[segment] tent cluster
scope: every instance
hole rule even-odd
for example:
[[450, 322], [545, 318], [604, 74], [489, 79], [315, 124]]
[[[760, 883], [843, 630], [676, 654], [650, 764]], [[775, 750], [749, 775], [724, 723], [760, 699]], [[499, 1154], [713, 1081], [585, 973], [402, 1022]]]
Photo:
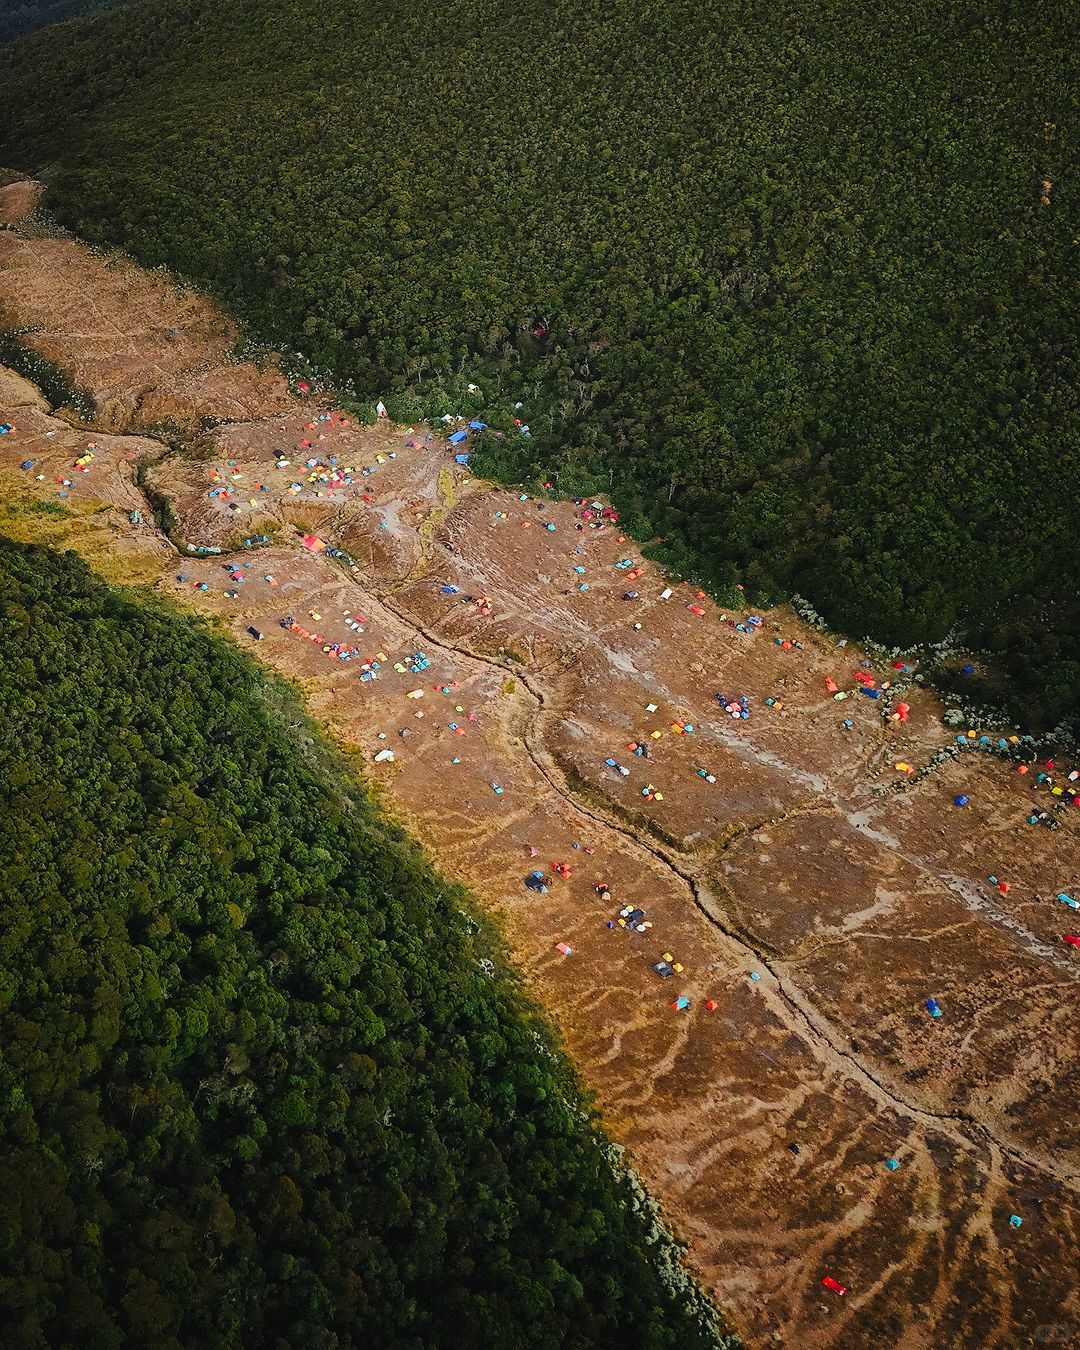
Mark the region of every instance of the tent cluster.
[[729, 699], [727, 695], [722, 692], [718, 692], [715, 697], [720, 706], [735, 720], [748, 720], [750, 716], [749, 701], [746, 695], [740, 695], [736, 698]]
[[[893, 688], [893, 682], [889, 680], [881, 681], [879, 686], [876, 677], [865, 668], [859, 668], [854, 671], [852, 676], [854, 683], [849, 689], [841, 689], [833, 677], [825, 676], [823, 681], [826, 691], [838, 702], [846, 700], [853, 691], [875, 701], [879, 700], [883, 694]], [[910, 703], [900, 701], [889, 715], [890, 720], [900, 723], [906, 723], [910, 715]], [[894, 662], [893, 667], [906, 673], [912, 668], [904, 662]], [[871, 663], [863, 661], [862, 666], [866, 667]]]
[[[290, 632], [320, 647], [324, 655], [344, 661], [352, 660], [360, 655], [360, 649], [341, 642], [331, 642], [321, 635], [310, 631], [298, 623], [291, 615], [281, 620], [281, 626]], [[362, 678], [375, 679], [381, 666], [380, 659], [373, 659], [362, 664]], [[386, 660], [385, 653], [379, 653], [382, 660]]]
[[[448, 436], [447, 443], [453, 447], [463, 446], [469, 438], [469, 431], [478, 434], [488, 430], [487, 424], [477, 418], [467, 419], [463, 416], [446, 413], [438, 420], [445, 426], [457, 426]], [[530, 435], [529, 428], [523, 424], [520, 418], [515, 418], [514, 423], [520, 434]], [[503, 439], [504, 432], [494, 430], [491, 434], [497, 439]], [[467, 463], [468, 455], [454, 457], [458, 463]], [[478, 386], [469, 385], [470, 392], [479, 392]], [[518, 402], [515, 406], [520, 409], [522, 405]], [[409, 428], [411, 434], [415, 429]], [[429, 435], [428, 440], [434, 439]]]
[[[1019, 763], [1016, 768], [1017, 777], [1028, 779], [1031, 791], [1045, 793], [1050, 799], [1048, 810], [1033, 803], [1027, 815], [1028, 824], [1058, 829], [1060, 815], [1069, 806], [1080, 806], [1080, 768], [1073, 768], [1063, 775], [1064, 781], [1057, 781], [1057, 767], [1055, 759], [1044, 759], [1035, 764], [1028, 762]], [[970, 730], [955, 736], [956, 749], [968, 751], [974, 750], [997, 755], [1024, 753], [1024, 743], [1031, 743], [1031, 738], [1014, 734], [1007, 737], [993, 737]]]
[[[582, 508], [578, 513], [577, 518], [579, 522], [577, 529], [582, 530], [587, 528], [599, 531], [604, 530], [607, 526], [617, 524], [619, 520], [619, 514], [613, 509], [597, 501], [587, 503], [581, 498], [576, 499], [576, 505]], [[627, 561], [626, 566], [633, 565]]]
[[[311, 453], [316, 437], [307, 434], [296, 441], [290, 451], [271, 450], [275, 469], [284, 475], [283, 491], [287, 496], [341, 499], [346, 491], [377, 472], [379, 467], [397, 458], [397, 451], [376, 454], [373, 463], [360, 467], [343, 464], [336, 454]], [[227, 505], [232, 514], [260, 506], [260, 495], [250, 495], [243, 504], [237, 497], [243, 491], [265, 494], [272, 491], [269, 482], [257, 481], [252, 488], [245, 488], [246, 473], [234, 459], [208, 469], [208, 500]], [[325, 440], [328, 433], [347, 431], [353, 424], [350, 418], [325, 408], [306, 423], [306, 432], [317, 434], [317, 440]], [[243, 546], [270, 542], [266, 535], [253, 535]], [[364, 500], [372, 500], [368, 494], [360, 494]], [[302, 472], [296, 476], [297, 465]]]
[[646, 919], [646, 910], [633, 905], [626, 905], [619, 912], [615, 919], [609, 922], [608, 926], [624, 928], [630, 931], [644, 934], [653, 927], [652, 923]]
[[680, 972], [685, 968], [679, 963], [673, 963], [673, 958], [671, 953], [665, 953], [664, 958], [657, 962], [650, 968], [663, 979], [669, 978], [673, 975]]
[[[653, 927], [653, 922], [647, 919], [645, 909], [635, 904], [631, 903], [623, 906], [613, 918], [606, 921], [607, 930], [622, 930], [630, 934], [646, 935]], [[652, 964], [651, 969], [663, 978], [684, 972], [685, 966], [676, 960], [671, 952], [665, 952], [660, 960]], [[613, 898], [609, 886], [601, 881], [593, 888], [603, 901], [608, 901]], [[683, 1006], [689, 1007], [688, 998]], [[715, 1008], [715, 1002], [711, 1006]]]
[[1031, 787], [1033, 791], [1041, 791], [1047, 793], [1052, 799], [1050, 812], [1034, 807], [1027, 820], [1032, 824], [1045, 823], [1054, 829], [1057, 825], [1057, 814], [1067, 805], [1080, 806], [1080, 770], [1074, 769], [1068, 773], [1064, 784], [1058, 783], [1053, 775], [1056, 763], [1052, 760], [1041, 762], [1041, 769], [1032, 776]]

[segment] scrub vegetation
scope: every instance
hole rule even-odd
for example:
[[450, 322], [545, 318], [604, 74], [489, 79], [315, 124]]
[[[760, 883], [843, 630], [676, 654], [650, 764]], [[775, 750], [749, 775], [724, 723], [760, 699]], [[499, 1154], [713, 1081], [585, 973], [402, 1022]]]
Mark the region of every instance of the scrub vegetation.
[[275, 1347], [718, 1347], [726, 1344], [639, 1186], [592, 1124], [570, 1068], [459, 889], [436, 876], [414, 847], [380, 819], [356, 781], [300, 714], [289, 691], [200, 624], [102, 585], [76, 557], [0, 539], [0, 1186], [0, 1313], [6, 1346]]

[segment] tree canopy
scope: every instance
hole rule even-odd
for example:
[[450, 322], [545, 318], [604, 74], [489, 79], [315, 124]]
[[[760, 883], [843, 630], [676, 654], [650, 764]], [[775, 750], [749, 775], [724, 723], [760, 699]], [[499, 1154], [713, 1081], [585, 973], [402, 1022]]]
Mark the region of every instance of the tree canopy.
[[450, 410], [525, 420], [532, 436], [512, 435], [487, 465], [508, 477], [558, 470], [562, 482], [609, 486], [640, 531], [664, 536], [667, 561], [719, 589], [739, 581], [756, 597], [802, 592], [834, 623], [894, 644], [938, 639], [959, 624], [1004, 655], [1034, 718], [1055, 719], [1080, 704], [1080, 611], [1075, 592], [1080, 465], [1075, 313], [1070, 260], [1075, 240], [1074, 124], [1080, 39], [1076, 7], [917, 0], [899, 10], [866, 0], [802, 0], [785, 6], [717, 0], [540, 3], [464, 0], [430, 7], [385, 0], [153, 0], [78, 26], [61, 44], [47, 30], [17, 44], [0, 97], [0, 156], [48, 175], [53, 210], [88, 239], [128, 246], [142, 262], [172, 266], [219, 294], [265, 338], [306, 356], [404, 417]]
[[0, 16], [0, 44], [50, 24], [61, 22], [100, 12], [123, 3], [128, 0], [9, 0]]
[[414, 847], [380, 819], [358, 783], [298, 712], [289, 690], [197, 622], [105, 588], [78, 558], [0, 541], [0, 1318], [5, 1346], [16, 1347], [373, 1347], [720, 1347], [711, 1307], [685, 1276], [644, 1195], [594, 1128], [568, 1065], [459, 889], [436, 876]]

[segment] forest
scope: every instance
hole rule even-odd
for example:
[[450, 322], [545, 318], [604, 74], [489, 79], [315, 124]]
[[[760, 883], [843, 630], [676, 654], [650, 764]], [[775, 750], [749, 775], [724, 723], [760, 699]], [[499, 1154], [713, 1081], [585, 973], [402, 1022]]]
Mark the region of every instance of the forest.
[[298, 353], [367, 403], [380, 394], [399, 418], [466, 412], [510, 432], [478, 462], [509, 481], [556, 475], [565, 491], [611, 490], [633, 531], [676, 571], [697, 577], [723, 598], [738, 583], [755, 602], [801, 593], [836, 627], [898, 646], [936, 642], [957, 631], [994, 654], [1025, 722], [1048, 725], [1080, 708], [1080, 604], [1075, 586], [1080, 469], [1075, 291], [1075, 115], [1080, 94], [1080, 10], [1070, 4], [984, 5], [965, 0], [915, 0], [899, 9], [865, 0], [801, 0], [785, 6], [717, 0], [536, 3], [472, 0], [422, 7], [391, 0], [151, 0], [65, 29], [63, 43], [47, 29], [13, 44], [0, 100], [0, 161], [48, 177], [50, 210], [89, 241], [126, 247], [146, 265], [168, 265], [219, 295], [261, 339]]
[[726, 1347], [711, 1305], [687, 1278], [650, 1202], [599, 1131], [563, 1055], [462, 891], [438, 876], [400, 832], [380, 819], [353, 773], [300, 714], [298, 698], [203, 623], [102, 585], [76, 556], [0, 541], [0, 1319], [5, 1347], [269, 1347], [273, 1350], [450, 1347]]
[[47, 25], [98, 13], [125, 2], [125, 0], [7, 0], [0, 15], [0, 44]]

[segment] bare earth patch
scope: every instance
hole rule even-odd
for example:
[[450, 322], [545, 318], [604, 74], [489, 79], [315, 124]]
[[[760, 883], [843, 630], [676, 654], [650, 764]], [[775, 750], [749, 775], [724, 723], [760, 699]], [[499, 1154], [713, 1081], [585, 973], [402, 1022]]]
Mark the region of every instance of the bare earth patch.
[[[954, 739], [933, 696], [907, 682], [910, 721], [897, 724], [854, 690], [863, 653], [807, 630], [786, 608], [765, 614], [761, 631], [743, 634], [684, 586], [663, 601], [664, 578], [648, 563], [629, 603], [622, 559], [641, 559], [613, 525], [597, 532], [572, 504], [527, 500], [471, 481], [438, 440], [288, 401], [280, 378], [223, 362], [234, 335], [204, 301], [63, 241], [26, 241], [0, 234], [0, 307], [46, 327], [42, 350], [94, 395], [103, 425], [138, 432], [160, 406], [237, 420], [186, 440], [178, 453], [144, 437], [80, 431], [52, 416], [25, 382], [0, 378], [0, 419], [16, 426], [0, 443], [0, 490], [27, 538], [35, 521], [91, 521], [71, 542], [113, 575], [129, 565], [182, 604], [216, 616], [261, 659], [300, 682], [315, 716], [367, 760], [379, 795], [441, 864], [502, 917], [517, 960], [562, 1033], [605, 1118], [691, 1248], [690, 1261], [752, 1343], [798, 1346], [1015, 1346], [1080, 1337], [1075, 1278], [1080, 1170], [1075, 1019], [1080, 955], [1060, 940], [1080, 923], [1054, 896], [1080, 884], [1080, 809], [1064, 809], [1056, 831], [1025, 822], [1051, 798], [1004, 760], [972, 750], [906, 779], [895, 763], [923, 768]], [[145, 458], [148, 485], [175, 510], [173, 539], [227, 553], [182, 558], [151, 520], [132, 467]], [[644, 910], [645, 932], [609, 926], [629, 902]], [[749, 721], [724, 714], [717, 693], [749, 700]], [[348, 551], [345, 559], [304, 547], [304, 534]], [[663, 958], [684, 968], [664, 980], [651, 967]], [[839, 704], [824, 687], [827, 676], [853, 695]], [[534, 868], [544, 873], [547, 895], [523, 884]], [[843, 1298], [821, 1287], [826, 1274], [848, 1287]], [[182, 358], [160, 331], [180, 327]], [[879, 666], [875, 681], [911, 679]], [[253, 534], [273, 542], [237, 550]], [[489, 618], [468, 597], [489, 597]]]
[[[142, 271], [120, 254], [99, 254], [66, 238], [42, 238], [0, 230], [0, 327], [28, 328], [25, 344], [62, 367], [71, 384], [92, 391], [95, 426], [106, 430], [166, 428], [191, 431], [205, 418], [247, 418], [267, 416], [288, 405], [287, 385], [278, 371], [232, 360], [231, 353], [239, 335], [236, 325], [208, 299], [181, 286], [169, 276]], [[37, 184], [14, 184], [0, 192], [3, 207], [15, 220], [36, 192]]]
[[31, 213], [39, 202], [42, 192], [42, 184], [28, 180], [22, 180], [0, 187], [0, 225], [14, 226], [23, 222]]

